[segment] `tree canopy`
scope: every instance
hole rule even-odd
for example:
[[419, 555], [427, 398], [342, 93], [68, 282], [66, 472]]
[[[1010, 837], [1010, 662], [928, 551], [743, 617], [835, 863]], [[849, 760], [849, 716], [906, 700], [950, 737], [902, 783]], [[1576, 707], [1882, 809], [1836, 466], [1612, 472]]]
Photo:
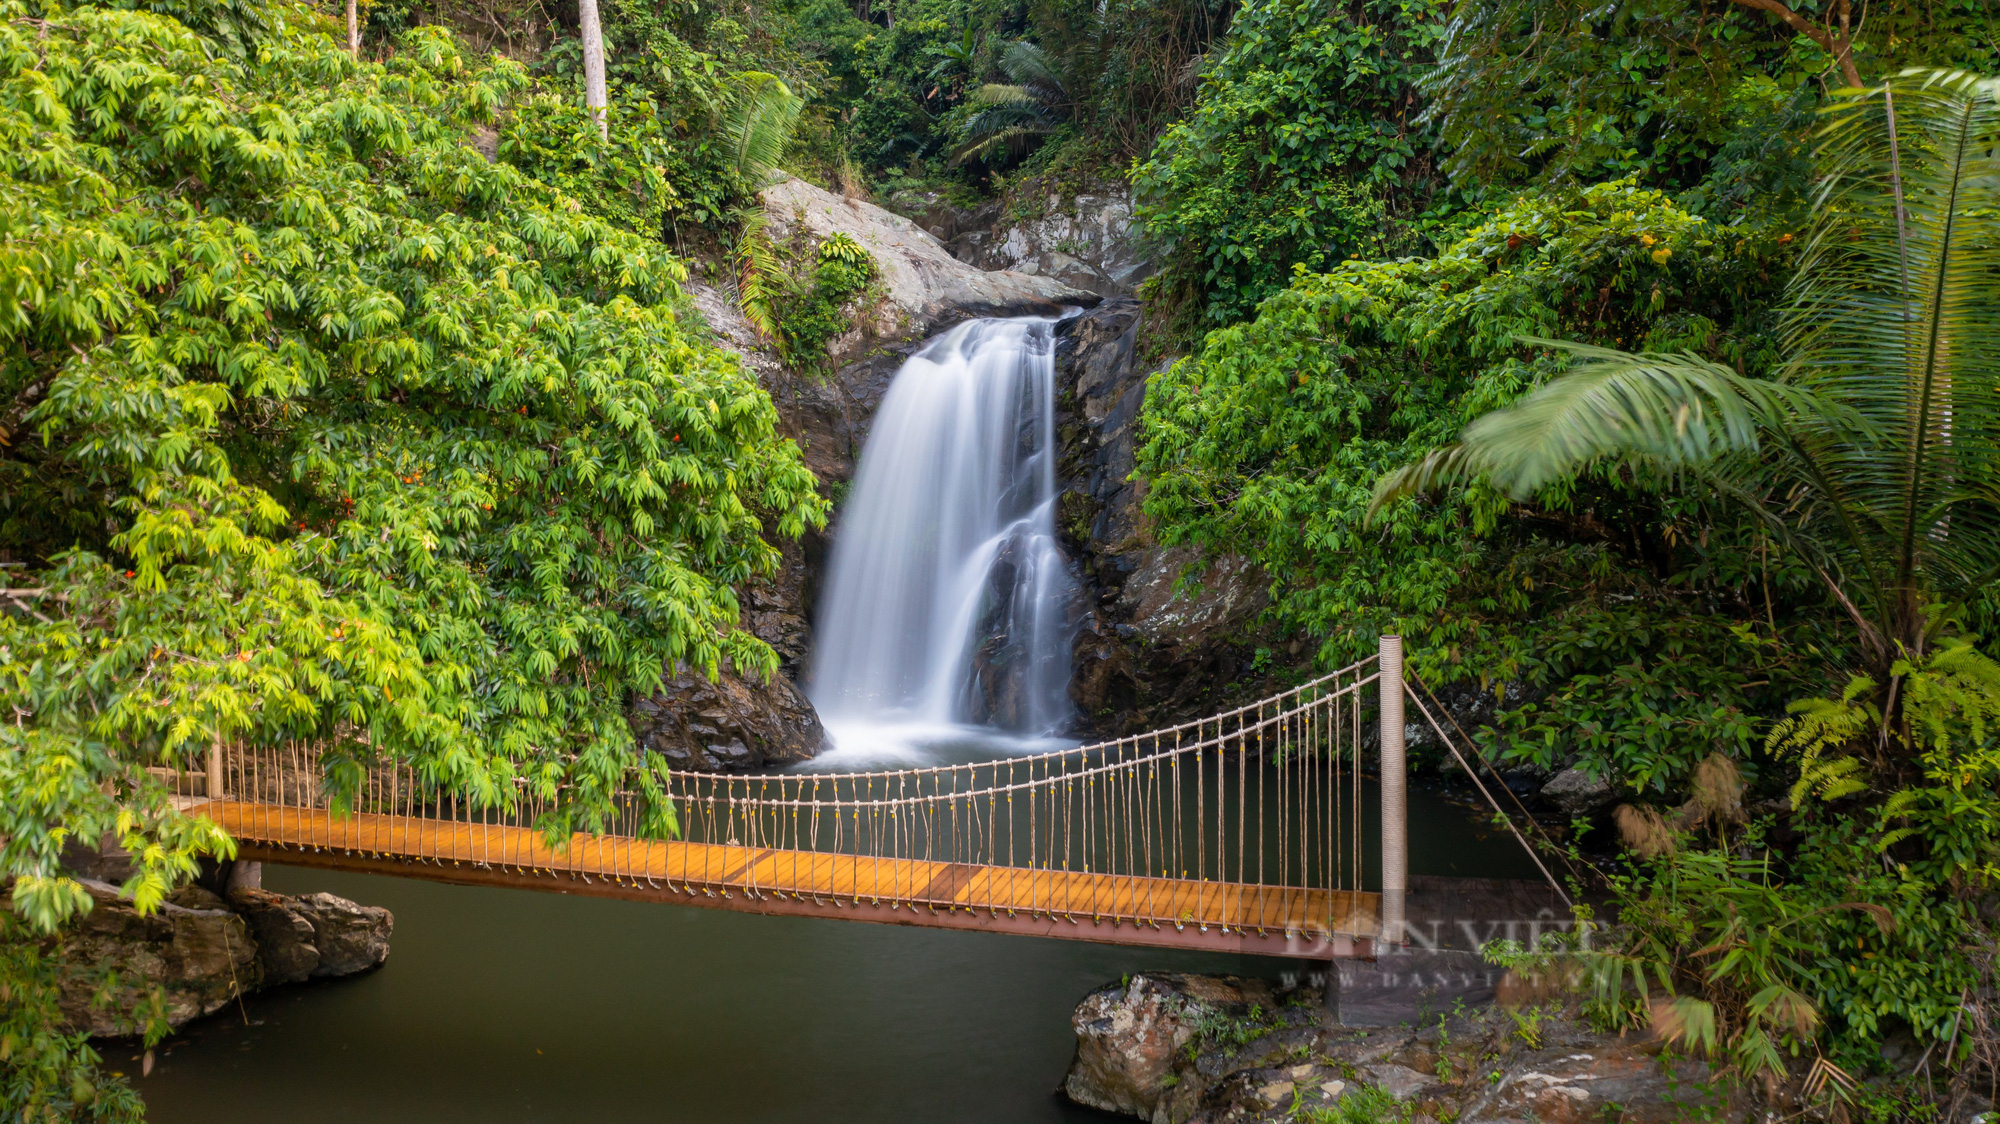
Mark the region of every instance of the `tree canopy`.
[[775, 565], [769, 533], [797, 534], [826, 513], [794, 445], [775, 436], [772, 402], [731, 357], [690, 339], [675, 308], [682, 269], [657, 243], [617, 229], [565, 194], [474, 149], [471, 133], [527, 87], [522, 69], [499, 59], [470, 64], [446, 33], [420, 28], [386, 64], [356, 63], [304, 8], [267, 7], [268, 28], [235, 56], [168, 15], [91, 6], [51, 10], [11, 0], [0, 23], [0, 231], [6, 438], [1, 535], [15, 610], [0, 618], [0, 672], [14, 721], [0, 734], [4, 853], [18, 907], [48, 925], [82, 904], [54, 867], [64, 838], [116, 834], [149, 863], [136, 891], [154, 901], [191, 856], [219, 841], [171, 811], [145, 767], [197, 759], [214, 741], [306, 740], [324, 746], [338, 779], [378, 754], [409, 760], [430, 783], [503, 803], [522, 785], [561, 799], [563, 825], [591, 823], [614, 785], [648, 775], [622, 716], [623, 699], [673, 667], [773, 669], [771, 650], [738, 628], [734, 585]]

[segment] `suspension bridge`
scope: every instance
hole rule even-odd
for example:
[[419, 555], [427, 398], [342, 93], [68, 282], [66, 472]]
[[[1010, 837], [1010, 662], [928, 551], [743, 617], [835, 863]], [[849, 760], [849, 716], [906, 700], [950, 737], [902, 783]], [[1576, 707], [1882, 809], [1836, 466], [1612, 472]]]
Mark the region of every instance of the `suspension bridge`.
[[[813, 916], [1114, 943], [1309, 958], [1368, 958], [1402, 941], [1407, 873], [1403, 655], [1399, 638], [1383, 637], [1378, 655], [1245, 707], [1178, 726], [1063, 751], [901, 770], [745, 775], [674, 771], [661, 794], [619, 793], [616, 822], [552, 846], [537, 823], [550, 804], [523, 786], [510, 805], [478, 807], [437, 791], [404, 765], [372, 767], [343, 813], [330, 808], [316, 750], [308, 746], [216, 749], [203, 775], [185, 777], [186, 804], [230, 831], [241, 859], [783, 915]], [[1379, 730], [1379, 767], [1370, 785], [1358, 765], [1368, 718]], [[661, 823], [664, 799], [679, 830], [668, 839], [641, 828]]]

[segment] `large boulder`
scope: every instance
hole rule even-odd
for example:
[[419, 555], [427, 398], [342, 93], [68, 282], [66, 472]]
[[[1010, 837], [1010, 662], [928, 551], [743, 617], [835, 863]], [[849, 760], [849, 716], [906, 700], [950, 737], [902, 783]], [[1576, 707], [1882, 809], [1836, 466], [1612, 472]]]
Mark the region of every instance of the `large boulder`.
[[783, 672], [776, 674], [766, 683], [726, 670], [713, 682], [699, 672], [685, 670], [663, 682], [659, 693], [634, 700], [627, 713], [636, 737], [644, 748], [661, 753], [673, 767], [705, 772], [752, 769], [809, 760], [825, 746], [826, 733], [809, 701]]
[[1539, 791], [1543, 800], [1563, 815], [1574, 818], [1595, 816], [1609, 808], [1619, 797], [1618, 789], [1607, 779], [1582, 768], [1572, 767], [1555, 774]]
[[267, 984], [299, 982], [311, 978], [349, 975], [373, 969], [387, 960], [394, 919], [386, 908], [364, 906], [325, 892], [293, 897], [250, 887], [238, 887], [230, 892], [228, 903], [246, 918], [257, 938], [258, 956]]
[[773, 238], [785, 240], [800, 232], [815, 242], [837, 233], [847, 235], [868, 250], [876, 262], [882, 303], [867, 309], [854, 334], [858, 339], [925, 338], [961, 320], [984, 316], [1055, 315], [1068, 306], [1093, 303], [1096, 295], [1049, 277], [1010, 271], [988, 271], [959, 260], [939, 240], [910, 219], [867, 202], [830, 193], [797, 178], [786, 178], [760, 192]]
[[1080, 1003], [1071, 1017], [1078, 1048], [1062, 1087], [1063, 1095], [1077, 1104], [1151, 1120], [1165, 1103], [1178, 1056], [1195, 1038], [1202, 1013], [1242, 1013], [1259, 999], [1269, 1000], [1270, 989], [1259, 981], [1167, 974], [1144, 974], [1093, 992]]
[[[142, 916], [108, 883], [79, 878], [94, 906], [64, 934], [63, 959], [75, 968], [64, 979], [59, 1005], [69, 1026], [95, 1035], [126, 1036], [144, 1032], [148, 996], [156, 986], [163, 1000], [162, 1014], [174, 1027], [217, 1010], [265, 982], [248, 923], [208, 891], [186, 886], [152, 913]], [[115, 978], [102, 1004], [95, 1002], [104, 983]]]
[[1132, 294], [1155, 269], [1132, 218], [1131, 193], [1121, 185], [1108, 185], [1068, 197], [1053, 192], [992, 201], [974, 208], [955, 207], [937, 193], [906, 190], [889, 199], [890, 206], [942, 241], [958, 259], [985, 270], [1003, 270], [1048, 277], [1106, 297]]
[[387, 959], [394, 918], [387, 909], [364, 906], [326, 892], [319, 892], [290, 899], [292, 905], [311, 925], [320, 959], [310, 974], [314, 977], [345, 976], [369, 970], [382, 964]]
[[[180, 887], [155, 911], [142, 917], [116, 887], [96, 879], [78, 878], [92, 899], [93, 909], [63, 933], [61, 953], [66, 967], [59, 1003], [68, 1026], [97, 1036], [129, 1036], [144, 1032], [153, 989], [159, 988], [165, 1022], [176, 1028], [262, 988], [317, 977], [348, 975], [378, 966], [386, 959], [394, 920], [387, 909], [363, 906], [323, 892], [294, 898], [251, 887], [233, 888], [226, 900], [198, 883]], [[97, 1002], [107, 980], [116, 984]]]

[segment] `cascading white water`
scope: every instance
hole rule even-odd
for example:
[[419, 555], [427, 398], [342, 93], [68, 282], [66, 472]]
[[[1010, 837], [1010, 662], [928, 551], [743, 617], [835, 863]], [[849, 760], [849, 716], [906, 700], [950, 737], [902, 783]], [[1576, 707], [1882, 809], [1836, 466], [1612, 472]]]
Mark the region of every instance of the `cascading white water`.
[[1074, 715], [1067, 693], [1078, 587], [1055, 537], [1055, 448], [1053, 414], [1053, 322], [1043, 318], [970, 321], [930, 341], [898, 371], [879, 410], [839, 522], [817, 624], [808, 693], [839, 744], [843, 731], [892, 724], [974, 724], [1034, 737], [1059, 732]]

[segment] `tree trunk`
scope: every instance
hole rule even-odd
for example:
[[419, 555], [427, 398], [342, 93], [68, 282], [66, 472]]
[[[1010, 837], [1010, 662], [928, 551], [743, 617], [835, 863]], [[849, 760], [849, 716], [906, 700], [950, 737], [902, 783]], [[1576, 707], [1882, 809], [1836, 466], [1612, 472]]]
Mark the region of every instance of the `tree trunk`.
[[[1828, 16], [1829, 28], [1821, 28], [1789, 7], [1783, 0], [1733, 0], [1740, 6], [1769, 12], [1782, 20], [1795, 31], [1814, 41], [1833, 56], [1848, 87], [1861, 87], [1862, 82], [1853, 58], [1853, 33], [1849, 0], [1835, 0]], [[1837, 33], [1830, 28], [1837, 22]]]
[[346, 15], [348, 44], [351, 54], [358, 58], [360, 45], [360, 31], [359, 26], [357, 0], [347, 0], [346, 7]]
[[597, 122], [601, 139], [608, 140], [608, 127], [607, 96], [603, 42], [597, 0], [578, 0], [581, 32], [583, 46], [586, 105]]

